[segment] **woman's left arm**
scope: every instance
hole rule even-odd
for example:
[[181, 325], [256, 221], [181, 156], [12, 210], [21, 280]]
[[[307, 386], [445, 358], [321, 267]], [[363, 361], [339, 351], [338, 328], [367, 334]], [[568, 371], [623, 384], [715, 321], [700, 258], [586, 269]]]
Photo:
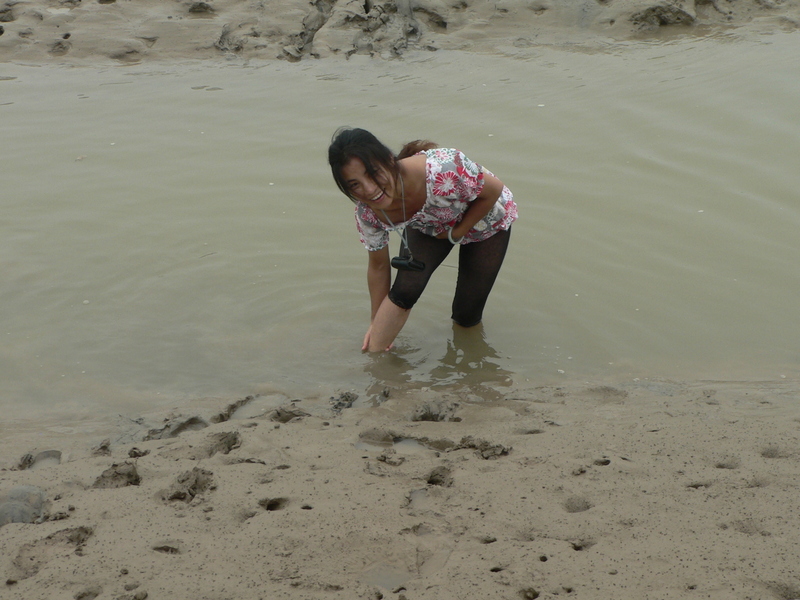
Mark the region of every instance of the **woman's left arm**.
[[[504, 185], [498, 178], [485, 172], [484, 177], [484, 185], [479, 195], [470, 203], [461, 220], [452, 230], [451, 236], [455, 239], [460, 238], [464, 236], [482, 219], [489, 213], [501, 195]], [[440, 240], [448, 238], [447, 231], [437, 236]]]

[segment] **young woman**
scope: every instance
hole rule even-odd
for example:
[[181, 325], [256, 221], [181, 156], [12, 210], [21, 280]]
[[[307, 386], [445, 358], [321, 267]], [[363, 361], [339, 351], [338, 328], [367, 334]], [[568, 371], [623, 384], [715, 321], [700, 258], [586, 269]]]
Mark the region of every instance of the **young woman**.
[[[499, 179], [455, 149], [439, 148], [431, 142], [417, 140], [407, 144], [397, 157], [372, 134], [362, 129], [342, 128], [335, 133], [329, 148], [329, 163], [338, 188], [355, 203], [356, 224], [363, 243], [369, 252], [367, 276], [371, 303], [371, 324], [364, 338], [362, 350], [373, 352], [388, 350], [407, 320], [411, 309], [419, 298], [432, 274], [455, 245], [459, 246], [458, 278], [452, 308], [452, 318], [459, 326], [470, 327], [481, 322], [484, 306], [502, 264], [509, 242], [511, 225], [517, 217], [517, 207], [510, 192]], [[401, 255], [390, 260], [388, 243], [391, 230], [401, 232]], [[391, 265], [399, 270], [391, 284]]]

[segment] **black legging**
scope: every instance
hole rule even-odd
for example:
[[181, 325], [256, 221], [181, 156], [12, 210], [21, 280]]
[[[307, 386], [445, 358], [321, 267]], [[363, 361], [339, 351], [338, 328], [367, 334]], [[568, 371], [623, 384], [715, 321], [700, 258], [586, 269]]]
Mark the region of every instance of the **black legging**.
[[[460, 245], [457, 283], [452, 308], [452, 320], [463, 327], [471, 327], [481, 322], [483, 310], [490, 292], [503, 262], [510, 238], [510, 229], [506, 231], [499, 231], [486, 240]], [[425, 263], [425, 269], [421, 271], [398, 271], [389, 294], [390, 300], [400, 308], [411, 309], [420, 297], [434, 271], [448, 255], [453, 246], [448, 239], [437, 239], [410, 227], [406, 229], [409, 247], [414, 258]]]

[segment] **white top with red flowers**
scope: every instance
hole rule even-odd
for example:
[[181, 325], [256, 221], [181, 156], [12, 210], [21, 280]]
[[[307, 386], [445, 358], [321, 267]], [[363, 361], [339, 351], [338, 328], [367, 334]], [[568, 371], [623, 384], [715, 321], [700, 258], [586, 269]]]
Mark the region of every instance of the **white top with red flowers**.
[[[389, 243], [389, 231], [406, 226], [414, 228], [434, 237], [454, 227], [461, 219], [471, 202], [475, 200], [483, 189], [484, 175], [492, 173], [469, 159], [458, 150], [439, 148], [423, 152], [426, 156], [426, 166], [427, 198], [422, 208], [405, 223], [395, 223], [395, 227], [382, 223], [365, 202], [357, 202], [355, 212], [356, 223], [362, 242], [369, 251], [378, 251]], [[517, 218], [517, 208], [510, 190], [504, 186], [501, 195], [491, 210], [460, 240], [461, 244], [485, 240], [498, 231], [508, 229]]]

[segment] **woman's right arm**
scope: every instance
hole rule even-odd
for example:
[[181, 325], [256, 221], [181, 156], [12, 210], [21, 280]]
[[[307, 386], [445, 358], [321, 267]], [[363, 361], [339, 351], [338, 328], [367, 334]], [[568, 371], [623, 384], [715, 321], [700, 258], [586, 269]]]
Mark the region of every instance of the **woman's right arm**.
[[384, 299], [389, 293], [391, 282], [391, 273], [389, 247], [388, 245], [380, 250], [368, 252], [369, 258], [367, 273], [367, 278], [371, 304], [371, 323], [374, 318], [378, 310]]
[[369, 259], [367, 273], [368, 287], [370, 295], [371, 305], [371, 313], [370, 326], [364, 338], [362, 346], [362, 351], [369, 351], [373, 345], [372, 334], [374, 321], [379, 309], [388, 296], [391, 283], [391, 273], [389, 249], [388, 245], [381, 250], [369, 252]]

